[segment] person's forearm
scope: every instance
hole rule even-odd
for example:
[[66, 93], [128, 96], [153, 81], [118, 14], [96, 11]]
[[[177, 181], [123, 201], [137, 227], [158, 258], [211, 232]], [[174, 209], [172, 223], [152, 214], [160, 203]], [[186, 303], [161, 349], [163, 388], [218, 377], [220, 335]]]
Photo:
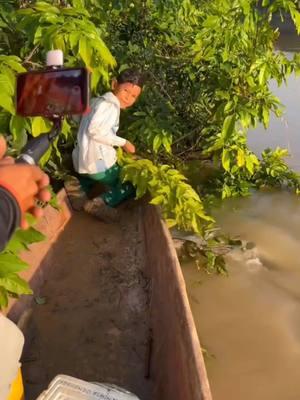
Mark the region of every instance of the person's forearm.
[[5, 189], [0, 186], [0, 252], [3, 251], [6, 245], [11, 238], [13, 234], [17, 227], [19, 227], [21, 219], [21, 211], [17, 202], [13, 195], [9, 191]]

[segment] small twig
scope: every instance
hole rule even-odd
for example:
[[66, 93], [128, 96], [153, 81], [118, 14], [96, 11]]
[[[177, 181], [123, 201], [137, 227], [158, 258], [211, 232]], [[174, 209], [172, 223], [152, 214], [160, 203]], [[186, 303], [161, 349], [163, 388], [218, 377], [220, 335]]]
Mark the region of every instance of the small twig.
[[197, 148], [198, 143], [194, 143], [196, 144], [193, 144], [190, 148], [186, 149], [183, 151], [179, 153], [176, 153], [176, 156], [179, 157], [180, 157], [186, 153], [190, 153], [192, 151], [196, 148]]
[[36, 45], [25, 59], [23, 63], [24, 64], [26, 64], [30, 62], [31, 64], [35, 64], [31, 62], [30, 61], [30, 60], [37, 51], [39, 47], [39, 43], [38, 45]]
[[27, 63], [23, 62], [23, 65], [28, 64], [29, 64], [35, 67], [41, 68], [42, 66], [43, 65], [35, 62], [29, 61]]
[[195, 128], [194, 130], [192, 130], [180, 137], [173, 142], [172, 145], [174, 145], [180, 142], [192, 134], [194, 134], [196, 130]]

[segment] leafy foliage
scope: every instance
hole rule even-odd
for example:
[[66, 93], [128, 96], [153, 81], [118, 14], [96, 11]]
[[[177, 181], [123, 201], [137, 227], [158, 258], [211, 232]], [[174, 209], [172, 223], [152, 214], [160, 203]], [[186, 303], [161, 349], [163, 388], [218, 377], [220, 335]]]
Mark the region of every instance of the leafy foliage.
[[[92, 73], [92, 88], [96, 89], [100, 81], [107, 85], [109, 78], [108, 71], [116, 65], [116, 61], [102, 40], [103, 32], [101, 25], [97, 26], [90, 21], [91, 17], [82, 2], [74, 2], [77, 7], [68, 7], [58, 4], [57, 6], [51, 2], [42, 2], [23, 2], [22, 7], [18, 8], [15, 1], [8, 5], [0, 4], [0, 15], [3, 21], [2, 25], [3, 46], [0, 50], [0, 128], [2, 132], [11, 132], [10, 138], [13, 149], [17, 152], [26, 143], [28, 135], [37, 136], [50, 130], [52, 123], [40, 117], [30, 118], [21, 118], [15, 115], [14, 101], [15, 95], [15, 77], [17, 73], [26, 71], [26, 68], [35, 69], [43, 66], [47, 51], [54, 48], [64, 50], [66, 66], [83, 65], [89, 68]], [[42, 161], [42, 167], [49, 161], [51, 156], [61, 162], [61, 155], [56, 142]], [[71, 124], [65, 121], [62, 132], [65, 140], [71, 140]]]
[[119, 162], [123, 167], [122, 172], [124, 181], [130, 181], [137, 187], [136, 197], [139, 198], [149, 193], [152, 199], [150, 203], [154, 205], [160, 206], [163, 215], [169, 227], [176, 226], [186, 231], [190, 230], [204, 236], [204, 230], [214, 222], [213, 218], [207, 215], [202, 202], [198, 195], [190, 185], [186, 181], [188, 179], [177, 170], [167, 165], [155, 165], [149, 160], [135, 160], [128, 156], [120, 155]]
[[28, 250], [28, 246], [33, 243], [42, 241], [46, 237], [32, 227], [26, 231], [18, 230], [16, 232], [4, 251], [0, 255], [0, 309], [7, 306], [9, 296], [17, 297], [22, 294], [31, 294], [32, 292], [28, 284], [25, 280], [18, 276], [18, 273], [28, 268], [28, 264], [21, 260], [18, 255], [22, 250]]
[[92, 87], [96, 88], [100, 78], [108, 83], [108, 69], [115, 66], [115, 60], [101, 38], [103, 34], [102, 30], [90, 21], [91, 14], [78, 2], [74, 2], [78, 7], [58, 7], [45, 2], [40, 1], [35, 3], [30, 7], [22, 9], [17, 12], [17, 29], [21, 31], [26, 39], [23, 49], [24, 53], [29, 52], [34, 45], [37, 48], [41, 48], [41, 55], [45, 55], [48, 50], [55, 49], [61, 49], [66, 56], [66, 65], [82, 64], [91, 69], [92, 75]]
[[[145, 157], [150, 158], [158, 165], [167, 163], [170, 167], [185, 171], [190, 159], [210, 160], [217, 172], [211, 175], [208, 181], [196, 188], [202, 199], [211, 199], [212, 194], [223, 199], [249, 195], [253, 189], [267, 185], [293, 188], [298, 193], [299, 177], [286, 166], [281, 154], [264, 152], [261, 161], [247, 146], [248, 129], [261, 124], [267, 129], [271, 112], [280, 117], [284, 108], [270, 90], [268, 83], [270, 79], [276, 80], [278, 85], [284, 84], [291, 73], [299, 73], [300, 59], [297, 53], [290, 59], [282, 52], [274, 48], [280, 33], [271, 23], [274, 13], [280, 13], [283, 19], [292, 18], [299, 32], [300, 26], [300, 15], [295, 1], [279, 0], [275, 2], [264, 1], [260, 4], [254, 0], [229, 0], [195, 1], [185, 1], [119, 3], [119, 10], [110, 14], [114, 28], [108, 36], [110, 47], [114, 49], [122, 68], [133, 63], [148, 70], [149, 83], [138, 106], [138, 110], [125, 117], [124, 124], [128, 124], [129, 137], [138, 145]], [[151, 194], [146, 169], [155, 179], [161, 180], [160, 171], [145, 163], [143, 172], [138, 163], [130, 164], [130, 180], [144, 192], [146, 186]], [[199, 224], [203, 226], [198, 232], [206, 232], [206, 221], [200, 219]], [[143, 173], [137, 181], [134, 171]], [[158, 196], [158, 203], [168, 201]], [[213, 251], [207, 261], [215, 259]], [[204, 168], [199, 167], [199, 176]]]
[[[53, 2], [9, 1], [0, 3], [0, 132], [11, 132], [7, 137], [11, 146], [10, 151], [11, 155], [16, 155], [26, 143], [29, 136], [37, 136], [50, 130], [52, 126], [50, 122], [41, 117], [29, 118], [22, 118], [16, 115], [14, 103], [16, 80], [16, 74], [24, 71], [28, 68], [38, 68], [42, 66], [47, 51], [53, 48], [64, 50], [67, 66], [78, 65], [85, 65], [92, 71], [92, 88], [96, 89], [100, 80], [107, 84], [109, 78], [108, 71], [116, 65], [115, 60], [102, 40], [103, 32], [100, 25], [96, 26], [90, 20], [90, 15], [84, 7], [84, 2], [74, 1], [74, 8]], [[26, 232], [18, 231], [7, 247], [4, 253], [0, 254], [0, 308], [7, 305], [9, 296], [32, 293], [28, 285], [17, 273], [29, 267], [18, 256], [19, 252], [28, 248], [29, 244], [43, 240], [44, 236], [32, 228]], [[61, 152], [57, 140], [41, 161], [43, 168], [47, 163], [56, 171], [62, 160]], [[64, 140], [72, 140], [70, 123], [64, 121], [62, 133]], [[54, 198], [51, 203], [56, 206]]]
[[300, 192], [300, 188], [299, 175], [291, 170], [286, 164], [284, 160], [289, 155], [286, 149], [277, 148], [273, 151], [270, 149], [266, 149], [262, 154], [262, 159], [260, 168], [255, 175], [254, 180], [258, 188], [265, 186], [281, 188], [286, 186], [294, 190], [298, 195]]

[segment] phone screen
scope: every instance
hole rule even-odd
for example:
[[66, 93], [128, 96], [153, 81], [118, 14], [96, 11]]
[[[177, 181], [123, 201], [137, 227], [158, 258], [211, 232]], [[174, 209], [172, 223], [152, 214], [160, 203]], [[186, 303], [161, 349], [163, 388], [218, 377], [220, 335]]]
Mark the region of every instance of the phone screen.
[[86, 111], [89, 105], [89, 72], [84, 68], [78, 68], [74, 69], [65, 69], [38, 71], [29, 72], [17, 75], [17, 91], [16, 107], [18, 115], [27, 116], [41, 116], [50, 117], [54, 115], [60, 116], [82, 114]]

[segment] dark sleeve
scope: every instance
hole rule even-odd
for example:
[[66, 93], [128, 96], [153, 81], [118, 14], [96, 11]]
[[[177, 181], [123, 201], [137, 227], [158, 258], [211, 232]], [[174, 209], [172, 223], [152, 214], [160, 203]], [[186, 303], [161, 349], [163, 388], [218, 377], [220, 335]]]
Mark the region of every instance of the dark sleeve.
[[21, 220], [21, 211], [17, 202], [13, 195], [8, 191], [0, 186], [0, 252], [3, 251], [6, 245], [10, 239], [14, 232], [17, 227], [19, 227]]

